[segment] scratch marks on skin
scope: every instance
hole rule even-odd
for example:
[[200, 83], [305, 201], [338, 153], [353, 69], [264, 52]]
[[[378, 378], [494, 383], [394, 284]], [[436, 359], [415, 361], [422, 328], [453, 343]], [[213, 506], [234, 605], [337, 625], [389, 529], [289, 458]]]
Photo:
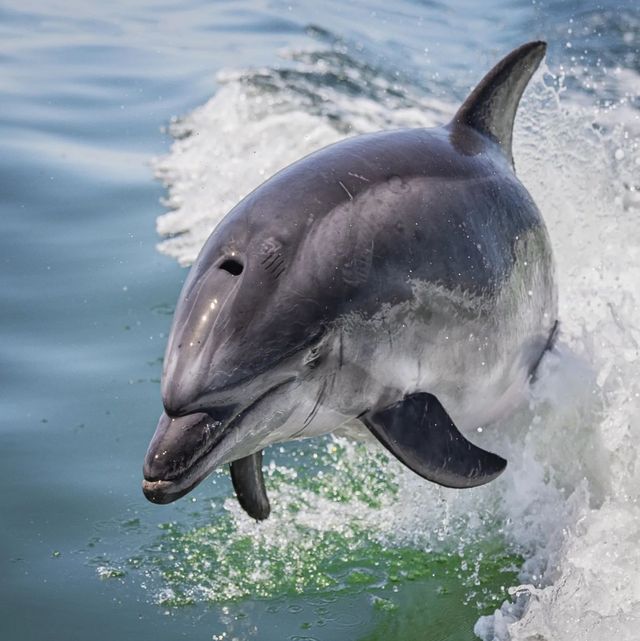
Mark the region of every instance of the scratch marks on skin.
[[345, 192], [349, 198], [349, 199], [353, 201], [354, 200], [353, 196], [345, 185], [342, 181], [338, 180], [339, 185], [340, 185]]
[[363, 242], [357, 242], [353, 254], [350, 259], [343, 267], [342, 272], [342, 276], [345, 283], [351, 286], [356, 286], [367, 281], [370, 273], [373, 256], [373, 240], [369, 240], [365, 246]]
[[262, 263], [266, 270], [271, 273], [276, 280], [284, 271], [285, 267], [284, 263], [284, 259], [281, 254], [273, 254], [263, 259]]
[[[292, 440], [298, 438], [311, 423], [317, 414], [325, 397], [327, 389], [327, 379], [324, 379], [320, 388], [313, 407], [303, 422], [303, 426], [288, 438]], [[334, 380], [332, 380], [332, 388], [333, 384]]]
[[359, 174], [352, 172], [348, 172], [348, 175], [359, 179], [365, 182], [369, 183], [371, 181], [365, 177]]
[[269, 238], [262, 243], [261, 252], [263, 255], [261, 262], [266, 271], [272, 274], [275, 279], [278, 279], [280, 275], [284, 272], [286, 266], [284, 257], [282, 251], [282, 245], [276, 240], [272, 238]]
[[303, 424], [302, 430], [306, 429], [311, 422], [312, 422], [316, 415], [324, 398], [327, 386], [326, 378], [322, 383], [317, 397], [313, 407], [311, 411], [305, 420]]

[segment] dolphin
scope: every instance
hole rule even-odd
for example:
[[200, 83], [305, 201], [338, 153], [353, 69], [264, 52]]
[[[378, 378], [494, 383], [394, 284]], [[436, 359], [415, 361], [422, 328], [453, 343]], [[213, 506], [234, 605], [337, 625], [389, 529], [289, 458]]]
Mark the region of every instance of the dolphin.
[[453, 488], [475, 487], [496, 478], [507, 466], [503, 457], [474, 445], [465, 435], [510, 413], [526, 396], [527, 388], [556, 333], [557, 299], [552, 251], [543, 219], [530, 194], [516, 176], [512, 154], [513, 123], [521, 95], [547, 50], [544, 42], [530, 42], [509, 53], [484, 78], [445, 127], [386, 131], [349, 138], [302, 158], [270, 178], [236, 205], [214, 229], [189, 272], [177, 305], [165, 355], [161, 388], [164, 409], [144, 461], [143, 492], [152, 503], [169, 503], [185, 495], [217, 467], [228, 463], [238, 500], [247, 513], [257, 519], [268, 518], [270, 507], [262, 473], [262, 451], [271, 444], [335, 432], [370, 433], [402, 463], [429, 481]]

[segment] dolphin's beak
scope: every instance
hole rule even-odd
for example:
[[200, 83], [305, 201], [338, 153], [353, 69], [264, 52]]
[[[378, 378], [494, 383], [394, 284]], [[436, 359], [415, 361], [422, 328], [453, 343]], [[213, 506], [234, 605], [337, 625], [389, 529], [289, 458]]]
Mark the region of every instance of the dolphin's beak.
[[[224, 463], [245, 457], [263, 449], [262, 434], [250, 431], [252, 415], [260, 410], [264, 401], [295, 379], [290, 377], [276, 384], [243, 409], [238, 405], [228, 405], [207, 409], [207, 413], [200, 412], [172, 418], [163, 411], [146, 454], [143, 469], [144, 479], [142, 485], [143, 492], [149, 501], [160, 504], [170, 503], [184, 496], [203, 480], [214, 469]], [[248, 431], [241, 428], [249, 426]]]
[[181, 417], [173, 418], [164, 413], [160, 417], [154, 436], [150, 444], [144, 461], [143, 472], [144, 477], [142, 488], [147, 499], [155, 503], [164, 504], [172, 502], [185, 495], [207, 476], [212, 468], [208, 455], [222, 438], [230, 416], [233, 412], [232, 408], [225, 408], [214, 418], [210, 414], [196, 413]]

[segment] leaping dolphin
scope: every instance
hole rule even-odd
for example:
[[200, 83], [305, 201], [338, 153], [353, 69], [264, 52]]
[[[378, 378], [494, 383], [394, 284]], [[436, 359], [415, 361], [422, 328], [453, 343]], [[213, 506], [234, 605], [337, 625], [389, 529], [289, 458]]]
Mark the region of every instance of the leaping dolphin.
[[191, 269], [180, 296], [168, 342], [162, 378], [163, 412], [145, 458], [143, 489], [148, 500], [167, 504], [185, 495], [217, 467], [228, 462], [240, 505], [255, 519], [267, 518], [270, 509], [262, 474], [262, 450], [270, 444], [342, 430], [369, 430], [396, 458], [425, 479], [453, 488], [473, 487], [491, 481], [505, 469], [506, 460], [469, 442], [462, 433], [502, 417], [517, 405], [553, 337], [556, 325], [557, 299], [550, 242], [540, 212], [513, 170], [512, 127], [522, 93], [546, 52], [545, 42], [529, 42], [509, 54], [486, 75], [446, 127], [387, 131], [350, 138], [317, 151], [280, 171], [236, 205], [213, 231]]

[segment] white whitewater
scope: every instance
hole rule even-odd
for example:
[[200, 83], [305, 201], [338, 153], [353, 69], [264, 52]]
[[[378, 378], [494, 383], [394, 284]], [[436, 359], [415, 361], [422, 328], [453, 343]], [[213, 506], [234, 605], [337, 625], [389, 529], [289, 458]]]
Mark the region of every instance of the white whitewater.
[[[601, 112], [562, 91], [562, 80], [546, 69], [537, 74], [520, 109], [514, 140], [514, 155], [518, 174], [540, 207], [549, 228], [557, 263], [560, 294], [561, 341], [556, 352], [547, 358], [528, 405], [515, 416], [472, 438], [509, 458], [509, 469], [499, 481], [477, 490], [456, 492], [434, 487], [406, 471], [395, 470], [402, 487], [399, 502], [361, 515], [372, 526], [379, 518], [381, 533], [393, 539], [426, 546], [436, 536], [458, 536], [441, 524], [463, 516], [467, 525], [482, 530], [487, 513], [495, 511], [504, 537], [526, 558], [511, 602], [476, 623], [475, 631], [483, 640], [637, 640], [640, 623], [640, 504], [640, 318], [637, 311], [640, 300], [640, 118], [622, 102]], [[222, 75], [217, 93], [211, 100], [171, 127], [176, 139], [169, 155], [156, 162], [156, 170], [169, 189], [169, 212], [159, 217], [160, 249], [188, 266], [220, 218], [246, 194], [279, 169], [307, 153], [349, 135], [386, 128], [436, 125], [447, 121], [456, 107], [397, 86], [387, 93], [393, 82], [353, 63], [344, 65], [330, 54], [301, 53], [288, 75], [272, 69]], [[322, 85], [322, 71], [335, 67], [363, 92], [356, 97], [340, 88]], [[325, 511], [303, 514], [300, 519], [324, 519], [318, 527], [332, 527]], [[640, 79], [626, 74], [620, 81], [637, 87]], [[269, 536], [269, 524], [260, 535]]]

